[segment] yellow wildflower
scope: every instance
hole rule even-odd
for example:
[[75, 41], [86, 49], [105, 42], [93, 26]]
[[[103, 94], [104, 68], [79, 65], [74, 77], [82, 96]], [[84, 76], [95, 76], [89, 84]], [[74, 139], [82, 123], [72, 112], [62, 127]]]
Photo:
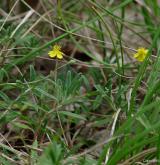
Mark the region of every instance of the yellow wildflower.
[[143, 62], [146, 57], [148, 53], [148, 49], [146, 49], [142, 47], [143, 48], [140, 48], [136, 51], [138, 52], [134, 54], [134, 58], [141, 62]]
[[63, 57], [63, 52], [61, 50], [61, 46], [56, 44], [57, 45], [54, 45], [52, 50], [50, 51], [49, 51], [48, 55], [52, 58], [57, 57], [55, 58], [62, 59]]

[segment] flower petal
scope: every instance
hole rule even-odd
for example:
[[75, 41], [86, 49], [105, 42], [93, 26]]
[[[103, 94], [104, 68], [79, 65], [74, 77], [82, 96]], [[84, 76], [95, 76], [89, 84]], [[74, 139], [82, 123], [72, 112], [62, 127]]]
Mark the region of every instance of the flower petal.
[[56, 45], [53, 46], [53, 51], [60, 51], [61, 50], [61, 46], [56, 44]]
[[51, 51], [47, 54], [52, 58], [56, 57], [56, 52], [55, 51]]
[[55, 58], [62, 59], [63, 57], [63, 52], [61, 50], [61, 46], [56, 44], [52, 47], [54, 48], [50, 51], [49, 51], [48, 55], [52, 58], [57, 57]]
[[138, 49], [137, 48], [137, 53], [134, 54], [134, 58], [135, 58], [139, 61], [141, 62], [144, 61], [144, 60], [146, 57], [148, 53], [148, 49], [146, 49], [142, 47]]
[[62, 52], [58, 52], [57, 54], [57, 58], [60, 59], [64, 58], [63, 57], [63, 53]]
[[134, 54], [134, 58], [136, 58], [140, 55], [137, 53], [136, 53]]

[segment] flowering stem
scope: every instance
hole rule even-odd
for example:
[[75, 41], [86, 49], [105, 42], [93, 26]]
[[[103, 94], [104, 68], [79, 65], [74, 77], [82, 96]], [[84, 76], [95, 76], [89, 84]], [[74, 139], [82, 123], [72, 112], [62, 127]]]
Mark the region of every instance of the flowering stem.
[[[39, 55], [39, 52], [45, 49], [46, 48], [47, 48], [51, 45], [52, 45], [57, 42], [66, 37], [70, 34], [72, 34], [83, 28], [92, 23], [98, 20], [99, 18], [99, 16], [96, 17], [89, 21], [85, 23], [84, 23], [78, 27], [66, 32], [60, 36], [52, 40], [40, 47], [34, 50], [23, 57], [18, 59], [14, 61], [12, 61], [12, 65], [10, 64], [6, 65], [2, 68], [0, 70], [1, 71], [3, 72], [3, 70], [8, 71], [10, 71], [11, 70], [13, 66], [14, 65], [18, 65], [23, 64], [27, 61], [28, 61]], [[129, 5], [127, 4], [131, 2], [134, 0], [127, 0], [125, 1], [119, 5], [112, 9], [111, 10], [112, 12], [118, 9], [127, 5]], [[104, 16], [108, 14], [108, 13], [105, 12], [101, 15]]]
[[148, 65], [150, 56], [151, 56], [152, 50], [156, 45], [157, 43], [158, 38], [159, 40], [160, 34], [160, 27], [158, 27], [157, 32], [156, 30], [155, 36], [153, 40], [152, 44], [147, 55], [147, 56], [144, 61], [140, 68], [140, 70], [135, 81], [135, 86], [134, 84], [133, 90], [131, 96], [130, 105], [129, 112], [130, 116], [133, 112], [135, 108], [135, 101], [137, 90], [140, 84], [144, 74], [146, 70], [147, 66]]

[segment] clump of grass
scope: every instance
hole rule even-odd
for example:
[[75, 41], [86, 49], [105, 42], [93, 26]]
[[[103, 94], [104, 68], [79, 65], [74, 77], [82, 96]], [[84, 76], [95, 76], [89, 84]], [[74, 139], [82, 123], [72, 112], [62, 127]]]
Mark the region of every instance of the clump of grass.
[[0, 119], [0, 164], [8, 165], [15, 164], [52, 165], [71, 164], [100, 165], [105, 164], [109, 165], [122, 164], [155, 163], [159, 164], [160, 158], [160, 138], [159, 131], [160, 127], [159, 116], [160, 108], [159, 93], [160, 85], [159, 81], [160, 51], [159, 45], [160, 31], [159, 23], [160, 11], [160, 4], [156, 1], [145, 0], [144, 2], [128, 0], [120, 1], [96, 1], [92, 0], [84, 1], [74, 1], [64, 0], [55, 2], [38, 0], [33, 2], [21, 1], [16, 0], [12, 1], [0, 2], [0, 67], [0, 108], [1, 112]]

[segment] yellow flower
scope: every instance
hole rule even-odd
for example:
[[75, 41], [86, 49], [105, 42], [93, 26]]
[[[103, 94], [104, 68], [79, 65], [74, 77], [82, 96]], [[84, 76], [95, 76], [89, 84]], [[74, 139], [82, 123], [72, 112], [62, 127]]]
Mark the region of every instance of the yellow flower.
[[54, 45], [52, 50], [50, 51], [49, 51], [48, 55], [52, 58], [57, 57], [58, 59], [62, 59], [63, 57], [63, 52], [61, 50], [61, 46], [56, 44], [57, 45]]
[[142, 47], [143, 48], [140, 48], [136, 51], [138, 52], [134, 54], [134, 58], [141, 62], [143, 62], [146, 57], [148, 53], [148, 49], [146, 49]]

